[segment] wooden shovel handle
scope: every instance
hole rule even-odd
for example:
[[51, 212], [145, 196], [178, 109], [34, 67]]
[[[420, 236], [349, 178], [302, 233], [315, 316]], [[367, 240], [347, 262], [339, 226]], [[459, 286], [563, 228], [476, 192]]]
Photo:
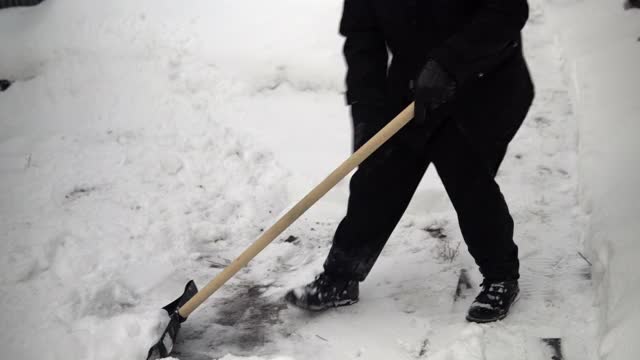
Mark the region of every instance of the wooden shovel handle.
[[198, 307], [255, 257], [259, 253], [338, 183], [409, 122], [414, 117], [414, 102], [407, 107], [374, 136], [347, 159], [326, 178], [268, 229], [250, 246], [229, 265], [178, 310], [181, 317], [186, 318]]

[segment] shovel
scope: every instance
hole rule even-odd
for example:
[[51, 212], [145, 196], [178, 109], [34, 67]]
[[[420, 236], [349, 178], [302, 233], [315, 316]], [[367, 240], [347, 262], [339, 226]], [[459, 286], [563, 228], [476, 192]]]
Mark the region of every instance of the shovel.
[[408, 123], [414, 117], [414, 102], [407, 107], [366, 143], [355, 152], [301, 200], [289, 210], [273, 225], [268, 229], [250, 246], [203, 288], [199, 292], [193, 280], [188, 282], [182, 295], [174, 301], [163, 308], [169, 314], [169, 322], [157, 343], [149, 349], [147, 360], [158, 359], [169, 356], [172, 350], [182, 323], [204, 302], [285, 230], [330, 190]]

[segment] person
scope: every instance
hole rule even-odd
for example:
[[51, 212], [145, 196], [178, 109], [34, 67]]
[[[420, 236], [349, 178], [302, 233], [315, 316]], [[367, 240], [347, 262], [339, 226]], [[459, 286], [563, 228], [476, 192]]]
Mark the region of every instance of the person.
[[8, 80], [0, 79], [0, 92], [7, 90], [12, 84], [12, 82]]
[[519, 265], [518, 250], [513, 238], [514, 224], [495, 177], [509, 144], [525, 118], [534, 96], [533, 84], [523, 54], [521, 32], [528, 18], [529, 8], [526, 0], [345, 0], [339, 32], [345, 37], [344, 54], [347, 63], [346, 98], [351, 109], [354, 131], [354, 148], [361, 146], [398, 113], [415, 99], [416, 105], [414, 119], [361, 165], [351, 179], [347, 213], [337, 228], [323, 271], [311, 283], [288, 292], [284, 298], [291, 304], [309, 310], [319, 310], [356, 303], [359, 296], [359, 282], [364, 281], [405, 210], [429, 164], [433, 163], [456, 210], [464, 239], [484, 278], [480, 292], [468, 311], [467, 321], [488, 322], [504, 319], [518, 294]]
[[634, 8], [640, 8], [640, 0], [626, 0], [624, 4], [624, 8], [627, 10]]
[[0, 9], [8, 8], [13, 7], [21, 7], [34, 6], [39, 4], [44, 0], [0, 0]]
[[640, 9], [640, 0], [628, 0], [624, 2], [624, 6], [625, 10], [627, 10], [635, 8]]

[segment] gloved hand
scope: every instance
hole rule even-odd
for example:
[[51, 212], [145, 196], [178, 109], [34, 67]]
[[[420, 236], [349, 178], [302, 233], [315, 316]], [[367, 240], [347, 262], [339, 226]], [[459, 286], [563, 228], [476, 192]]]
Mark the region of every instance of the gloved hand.
[[440, 64], [433, 60], [428, 60], [415, 82], [415, 100], [416, 104], [415, 111], [415, 120], [419, 125], [426, 126], [427, 118], [437, 109], [451, 101], [454, 97], [456, 93], [456, 82], [446, 71]]
[[373, 105], [356, 103], [356, 104], [351, 105], [351, 111], [353, 123], [353, 150], [354, 152], [362, 146], [381, 129], [387, 124], [385, 117], [384, 107], [376, 105]]
[[[386, 110], [384, 106], [378, 105], [356, 103], [351, 105], [351, 111], [353, 122], [353, 151], [355, 152], [381, 130], [385, 126], [389, 123], [391, 116]], [[381, 149], [377, 150], [367, 161], [370, 164], [378, 162], [383, 162], [390, 155], [389, 151], [398, 146], [405, 147], [409, 147], [416, 151], [422, 149], [425, 144], [425, 132], [412, 121], [403, 128], [383, 145]]]

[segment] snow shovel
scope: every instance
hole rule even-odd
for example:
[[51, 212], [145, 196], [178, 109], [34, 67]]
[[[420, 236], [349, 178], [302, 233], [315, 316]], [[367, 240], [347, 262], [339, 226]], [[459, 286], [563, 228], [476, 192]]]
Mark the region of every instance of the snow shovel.
[[289, 210], [273, 225], [268, 229], [250, 246], [202, 289], [198, 290], [193, 280], [186, 285], [184, 292], [180, 297], [163, 308], [168, 314], [170, 319], [168, 324], [157, 343], [149, 349], [147, 360], [163, 358], [168, 356], [171, 352], [181, 325], [190, 315], [197, 308], [257, 255], [296, 220], [338, 183], [409, 122], [414, 117], [414, 103], [413, 102], [367, 142], [363, 145], [302, 199]]

